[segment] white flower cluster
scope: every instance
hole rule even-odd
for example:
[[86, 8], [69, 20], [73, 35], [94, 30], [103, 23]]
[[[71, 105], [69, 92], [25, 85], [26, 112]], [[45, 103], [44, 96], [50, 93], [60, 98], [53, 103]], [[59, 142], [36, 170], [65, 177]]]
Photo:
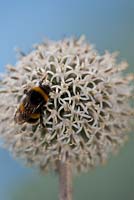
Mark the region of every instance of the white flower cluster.
[[[122, 76], [122, 71], [127, 68], [127, 62], [117, 63], [116, 58], [116, 53], [112, 54], [106, 52], [102, 56], [98, 54], [96, 50], [81, 37], [80, 39], [65, 39], [57, 42], [49, 41], [36, 45], [34, 50], [26, 56], [22, 56], [16, 66], [9, 65], [7, 73], [3, 77], [1, 82], [0, 97], [0, 119], [1, 123], [0, 130], [0, 134], [4, 140], [5, 144], [16, 156], [26, 160], [26, 161], [39, 167], [43, 170], [57, 169], [57, 164], [59, 160], [65, 161], [69, 160], [74, 168], [79, 171], [87, 170], [97, 165], [106, 161], [110, 153], [117, 150], [125, 141], [130, 127], [130, 118], [134, 113], [134, 109], [130, 107], [129, 101], [131, 99], [133, 87], [129, 84], [133, 81], [133, 75]], [[18, 125], [14, 123], [14, 114], [22, 96], [24, 88], [33, 86], [46, 74], [46, 82], [52, 89], [49, 100], [44, 111], [44, 119], [45, 129], [38, 124], [34, 125], [26, 123], [22, 125]]]

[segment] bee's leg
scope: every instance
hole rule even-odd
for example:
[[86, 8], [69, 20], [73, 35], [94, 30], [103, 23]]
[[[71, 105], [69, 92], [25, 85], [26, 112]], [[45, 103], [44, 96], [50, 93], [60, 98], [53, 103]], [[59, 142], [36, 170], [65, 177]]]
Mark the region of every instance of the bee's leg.
[[47, 127], [44, 125], [43, 119], [43, 115], [45, 114], [41, 113], [40, 118], [40, 123], [44, 129], [45, 128]]

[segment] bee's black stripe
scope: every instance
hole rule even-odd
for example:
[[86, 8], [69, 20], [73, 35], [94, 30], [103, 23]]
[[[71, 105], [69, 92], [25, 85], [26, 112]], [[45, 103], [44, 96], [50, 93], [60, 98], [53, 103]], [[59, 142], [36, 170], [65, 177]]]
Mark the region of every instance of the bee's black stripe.
[[41, 92], [35, 91], [33, 88], [30, 92], [29, 97], [30, 103], [33, 105], [37, 105], [46, 103], [46, 101], [42, 95], [42, 94], [39, 93]]
[[29, 123], [35, 123], [40, 119], [38, 118], [34, 119], [36, 118], [30, 118], [26, 121]]
[[37, 97], [41, 99], [42, 102], [42, 98], [45, 104], [48, 100], [48, 95], [44, 90], [42, 87], [35, 87], [30, 91], [35, 94], [36, 98], [34, 97], [35, 100]]

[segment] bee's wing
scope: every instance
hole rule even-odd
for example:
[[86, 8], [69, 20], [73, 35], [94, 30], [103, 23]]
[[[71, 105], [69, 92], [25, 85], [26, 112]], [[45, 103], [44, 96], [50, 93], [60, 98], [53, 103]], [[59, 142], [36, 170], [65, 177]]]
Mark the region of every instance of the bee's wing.
[[42, 107], [42, 103], [38, 104], [37, 106], [33, 106], [32, 114], [33, 113], [40, 112], [40, 108]]
[[24, 103], [25, 108], [25, 112], [29, 115], [37, 112], [40, 112], [39, 109], [41, 107], [42, 103], [41, 103], [37, 105], [31, 104], [30, 101], [26, 100]]

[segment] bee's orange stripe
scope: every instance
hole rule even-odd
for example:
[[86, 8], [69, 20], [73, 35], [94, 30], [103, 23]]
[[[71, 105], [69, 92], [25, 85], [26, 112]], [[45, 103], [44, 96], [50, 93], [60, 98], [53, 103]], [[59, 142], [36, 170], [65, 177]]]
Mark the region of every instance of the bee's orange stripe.
[[34, 113], [29, 116], [33, 119], [38, 119], [40, 117], [40, 113]]
[[22, 102], [19, 107], [19, 109], [21, 113], [24, 112], [24, 108], [25, 110], [24, 105]]
[[46, 102], [47, 102], [49, 97], [48, 96], [40, 87], [35, 87], [31, 90], [33, 90], [40, 93], [43, 97]]

